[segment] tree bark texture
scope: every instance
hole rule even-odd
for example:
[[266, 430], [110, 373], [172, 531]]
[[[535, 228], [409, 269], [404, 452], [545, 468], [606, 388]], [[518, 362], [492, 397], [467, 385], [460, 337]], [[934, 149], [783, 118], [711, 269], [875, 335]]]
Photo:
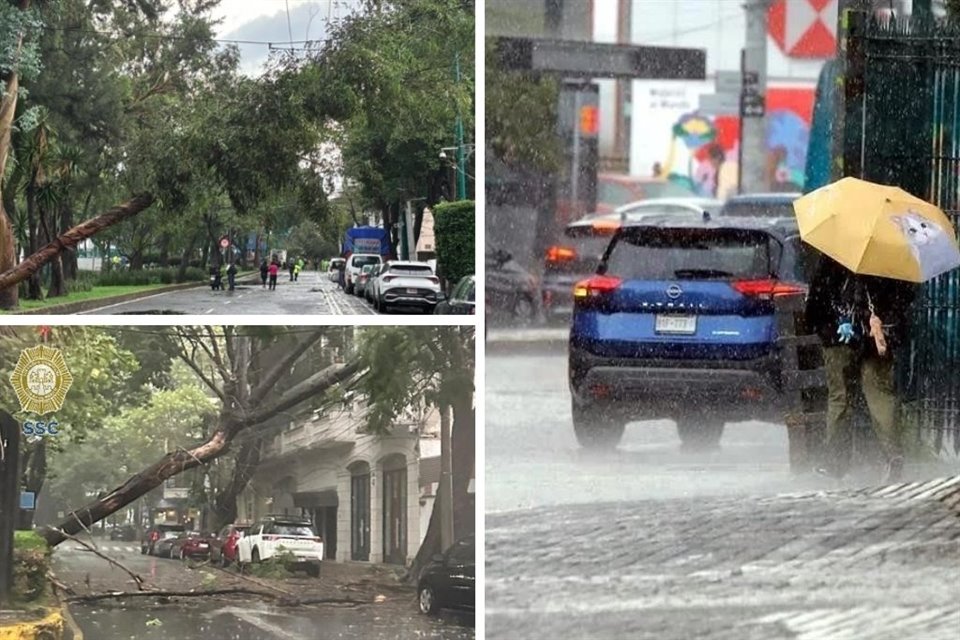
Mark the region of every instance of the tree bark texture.
[[[12, 73], [6, 78], [3, 96], [0, 100], [0, 177], [4, 176], [10, 149], [12, 126], [16, 109], [19, 86], [19, 79], [18, 74]], [[7, 272], [16, 266], [17, 256], [15, 239], [12, 221], [3, 206], [2, 194], [0, 194], [0, 272]], [[12, 309], [18, 307], [19, 297], [17, 286], [4, 289], [0, 289], [0, 309]], [[0, 189], [2, 189], [2, 180], [0, 180]]]
[[153, 204], [155, 197], [151, 194], [140, 194], [123, 203], [116, 206], [101, 214], [66, 231], [54, 240], [23, 260], [19, 265], [0, 273], [0, 291], [15, 288], [17, 284], [39, 271], [41, 267], [65, 250], [74, 247], [81, 242], [101, 231], [138, 214]]

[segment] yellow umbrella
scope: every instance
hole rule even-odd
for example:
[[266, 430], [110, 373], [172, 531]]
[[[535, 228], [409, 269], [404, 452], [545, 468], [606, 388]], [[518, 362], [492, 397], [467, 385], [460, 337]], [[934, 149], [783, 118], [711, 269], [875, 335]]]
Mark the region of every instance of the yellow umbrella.
[[824, 253], [855, 273], [915, 282], [924, 282], [960, 265], [960, 249], [953, 226], [942, 210], [896, 187], [881, 185], [848, 177], [814, 191], [796, 200], [794, 206], [802, 240]]

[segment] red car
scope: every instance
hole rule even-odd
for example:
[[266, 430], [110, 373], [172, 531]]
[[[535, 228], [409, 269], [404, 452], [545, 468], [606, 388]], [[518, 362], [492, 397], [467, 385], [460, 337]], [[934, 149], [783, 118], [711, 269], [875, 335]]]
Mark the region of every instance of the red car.
[[169, 558], [179, 558], [184, 561], [187, 558], [208, 558], [210, 554], [209, 536], [196, 532], [189, 532], [174, 540], [170, 545]]
[[212, 563], [218, 563], [224, 567], [237, 560], [237, 543], [243, 536], [250, 526], [245, 524], [232, 524], [224, 527], [217, 536], [211, 538], [210, 557]]

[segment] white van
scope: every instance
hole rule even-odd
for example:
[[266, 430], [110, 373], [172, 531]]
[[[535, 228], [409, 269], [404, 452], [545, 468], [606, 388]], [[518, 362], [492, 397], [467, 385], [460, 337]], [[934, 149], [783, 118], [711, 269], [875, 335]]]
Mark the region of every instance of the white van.
[[344, 288], [347, 293], [353, 294], [355, 290], [355, 284], [364, 265], [373, 265], [378, 267], [382, 262], [381, 256], [376, 254], [363, 254], [357, 253], [350, 256], [347, 260], [344, 275]]

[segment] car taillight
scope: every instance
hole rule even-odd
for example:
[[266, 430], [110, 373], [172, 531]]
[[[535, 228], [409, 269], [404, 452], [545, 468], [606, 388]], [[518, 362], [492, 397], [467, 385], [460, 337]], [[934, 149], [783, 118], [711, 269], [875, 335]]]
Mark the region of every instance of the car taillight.
[[613, 291], [620, 287], [622, 283], [622, 279], [612, 276], [598, 275], [577, 283], [574, 288], [574, 298], [578, 300], [582, 300], [604, 295]]
[[803, 295], [806, 291], [804, 287], [798, 285], [782, 282], [772, 279], [763, 279], [759, 280], [747, 280], [735, 281], [731, 283], [732, 288], [743, 295], [765, 299], [771, 299], [775, 297], [797, 295]]
[[391, 276], [387, 275], [382, 278], [383, 282], [388, 282], [392, 281], [395, 277], [396, 276]]
[[550, 246], [547, 251], [546, 258], [548, 262], [561, 262], [573, 260], [577, 258], [577, 253], [575, 249], [562, 246]]

